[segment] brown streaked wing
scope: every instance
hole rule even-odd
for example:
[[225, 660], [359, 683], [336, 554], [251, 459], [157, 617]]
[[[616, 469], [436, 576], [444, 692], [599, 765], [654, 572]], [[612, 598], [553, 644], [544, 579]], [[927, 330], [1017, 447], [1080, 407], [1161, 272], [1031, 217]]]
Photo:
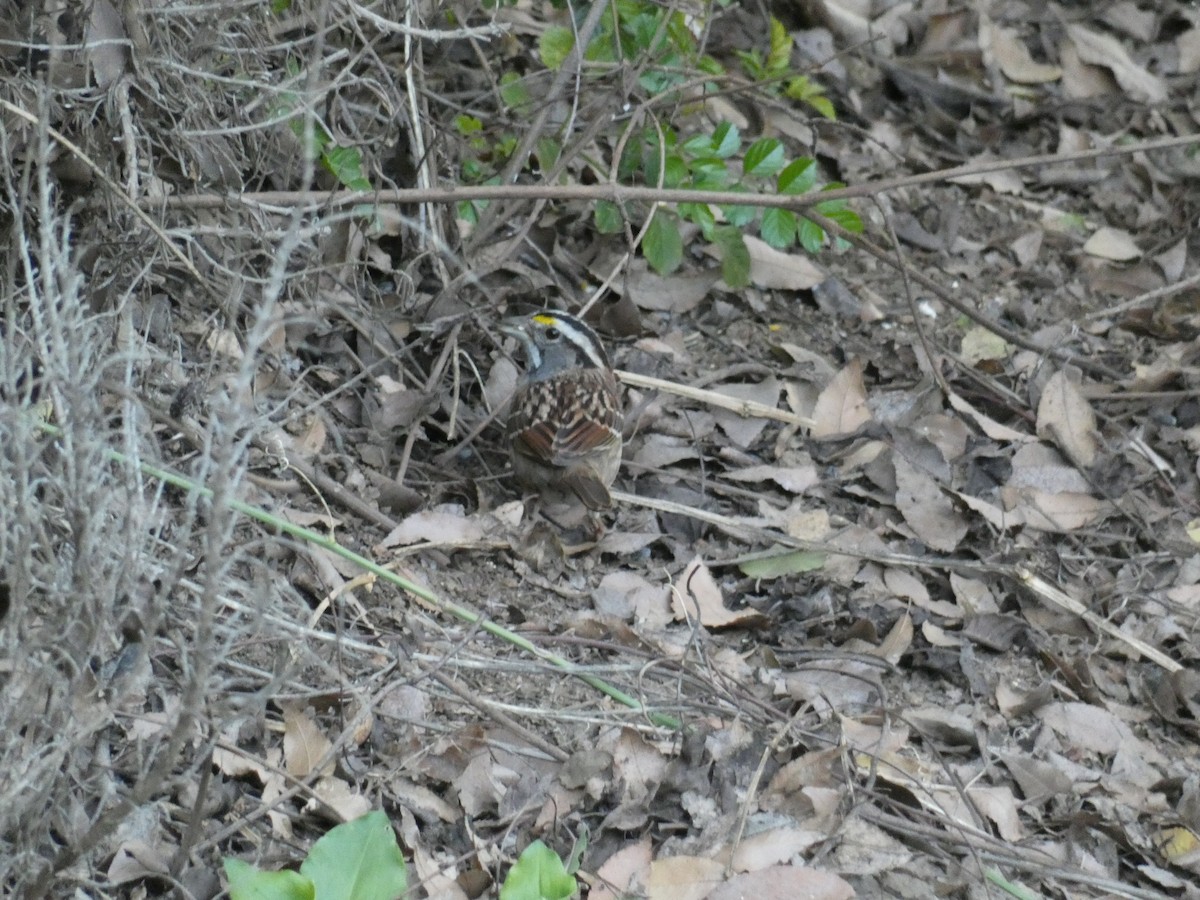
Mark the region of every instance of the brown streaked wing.
[[[552, 391], [547, 383], [536, 383], [528, 387], [528, 396], [516, 400], [514, 407], [528, 412], [516, 415], [509, 425], [515, 449], [522, 454], [565, 469], [594, 451], [621, 441], [619, 429], [621, 415], [611, 374], [590, 368], [559, 379]], [[580, 413], [580, 409], [592, 409], [600, 415], [593, 419]]]

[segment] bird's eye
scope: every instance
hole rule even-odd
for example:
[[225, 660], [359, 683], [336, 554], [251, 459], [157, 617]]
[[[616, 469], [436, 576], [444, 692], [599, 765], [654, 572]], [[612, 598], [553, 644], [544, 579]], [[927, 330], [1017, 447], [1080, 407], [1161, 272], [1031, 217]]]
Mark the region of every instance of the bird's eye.
[[550, 327], [545, 330], [546, 338], [551, 341], [557, 341], [561, 335], [561, 332], [555, 327]]

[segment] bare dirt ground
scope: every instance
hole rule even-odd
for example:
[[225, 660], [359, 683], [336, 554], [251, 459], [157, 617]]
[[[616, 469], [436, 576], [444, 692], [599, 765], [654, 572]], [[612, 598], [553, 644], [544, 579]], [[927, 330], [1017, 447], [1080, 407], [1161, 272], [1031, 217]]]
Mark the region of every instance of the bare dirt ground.
[[[754, 5], [685, 9], [697, 46], [732, 73], [712, 95], [646, 88], [661, 59], [545, 69], [546, 34], [573, 21], [547, 4], [413, 9], [392, 3], [119, 4], [67, 9], [0, 2], [0, 217], [6, 234], [0, 352], [0, 883], [8, 896], [217, 897], [227, 856], [270, 870], [292, 868], [333, 824], [383, 809], [401, 841], [414, 897], [492, 897], [519, 853], [539, 838], [565, 858], [580, 845], [578, 878], [585, 897], [1200, 897], [1198, 370], [1200, 163], [1194, 142], [1200, 98], [1200, 12], [1189, 3], [878, 2], [780, 6], [773, 13], [793, 39], [789, 65], [825, 88], [836, 122], [744, 75], [738, 53], [768, 52], [769, 12]], [[865, 234], [814, 255], [770, 250], [749, 227], [750, 285], [731, 289], [700, 230], [684, 226], [681, 266], [656, 275], [632, 243], [650, 208], [630, 202], [626, 229], [604, 234], [573, 187], [604, 184], [633, 125], [704, 134], [725, 121], [817, 161], [824, 180], [851, 185]], [[623, 495], [595, 546], [578, 547], [524, 506], [508, 479], [501, 410], [516, 370], [498, 319], [545, 304], [576, 309], [593, 296], [595, 325], [628, 377]], [[429, 191], [492, 178], [550, 189], [469, 209]], [[333, 542], [404, 578], [408, 590], [335, 553]], [[357, 176], [374, 192], [426, 190], [330, 199]]]

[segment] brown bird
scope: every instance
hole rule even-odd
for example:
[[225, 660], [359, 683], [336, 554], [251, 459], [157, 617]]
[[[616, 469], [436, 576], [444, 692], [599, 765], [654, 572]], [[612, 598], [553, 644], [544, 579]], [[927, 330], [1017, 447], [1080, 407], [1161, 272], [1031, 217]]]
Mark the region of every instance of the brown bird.
[[514, 474], [521, 487], [536, 492], [551, 503], [577, 499], [590, 510], [601, 510], [613, 505], [609, 489], [619, 470], [622, 452], [622, 412], [616, 379], [598, 335], [580, 319], [565, 313], [547, 309], [503, 322], [500, 330], [521, 342], [526, 359], [526, 370], [517, 385], [508, 422]]

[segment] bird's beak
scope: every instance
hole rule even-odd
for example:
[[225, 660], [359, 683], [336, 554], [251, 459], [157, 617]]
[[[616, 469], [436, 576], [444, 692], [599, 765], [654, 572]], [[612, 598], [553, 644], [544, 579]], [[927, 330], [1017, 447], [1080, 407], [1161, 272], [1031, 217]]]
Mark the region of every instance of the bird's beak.
[[498, 327], [499, 331], [508, 336], [513, 337], [523, 342], [528, 336], [527, 332], [524, 327], [524, 318], [510, 318], [502, 321]]

